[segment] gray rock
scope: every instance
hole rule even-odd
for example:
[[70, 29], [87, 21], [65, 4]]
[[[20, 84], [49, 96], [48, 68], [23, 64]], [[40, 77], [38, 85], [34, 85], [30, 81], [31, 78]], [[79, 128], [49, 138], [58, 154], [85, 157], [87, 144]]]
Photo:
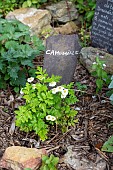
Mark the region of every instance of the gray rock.
[[84, 49], [83, 47], [80, 53], [80, 57], [79, 59], [80, 61], [84, 66], [91, 74], [92, 70], [92, 66], [93, 62], [95, 62], [96, 57], [97, 57], [101, 60], [105, 61], [106, 67], [103, 69], [107, 70], [105, 71], [111, 74], [113, 74], [113, 55], [109, 54], [106, 52], [100, 49], [91, 47], [85, 47]]
[[32, 33], [37, 35], [41, 34], [41, 33], [43, 29], [44, 28], [49, 27], [49, 29], [53, 29], [52, 28], [50, 25], [51, 19], [51, 15], [49, 11], [48, 10], [44, 10], [33, 8], [19, 8], [21, 9], [17, 9], [12, 12], [9, 12], [6, 17], [6, 19], [16, 19], [23, 23], [24, 24], [29, 26], [31, 30]]
[[70, 34], [73, 34], [78, 31], [78, 28], [76, 24], [74, 23], [76, 22], [70, 21], [72, 22], [67, 22], [67, 23], [58, 27], [54, 28], [56, 32], [56, 33], [61, 34], [68, 34], [66, 35]]
[[69, 12], [71, 16], [71, 20], [74, 20], [78, 18], [78, 16], [77, 9], [76, 9], [74, 4], [73, 3], [68, 1], [69, 10], [68, 12], [66, 1], [62, 1], [57, 3], [50, 5], [52, 6], [47, 6], [46, 9], [48, 9], [50, 11], [53, 18], [53, 20], [58, 21], [65, 23], [69, 21], [70, 21]]
[[[67, 147], [68, 151], [64, 156], [63, 159], [63, 161], [74, 169], [77, 170], [106, 170], [106, 163], [104, 159], [103, 159], [98, 155], [97, 154], [96, 161], [94, 162], [92, 161], [87, 159], [84, 155], [83, 157], [84, 153], [82, 153], [82, 150], [81, 151], [78, 146], [78, 149], [78, 150], [73, 151], [74, 145], [71, 145]], [[83, 151], [84, 152], [84, 149]], [[81, 156], [80, 154], [81, 153]]]
[[62, 76], [62, 78], [60, 82], [60, 84], [67, 84], [71, 82], [72, 81], [75, 70], [76, 64], [76, 60], [79, 52], [81, 48], [79, 44], [79, 40], [77, 35], [73, 34], [74, 35], [58, 35], [52, 36], [47, 39], [46, 46], [46, 51], [44, 55], [44, 70], [45, 68], [47, 72], [50, 77], [52, 74], [60, 76]]

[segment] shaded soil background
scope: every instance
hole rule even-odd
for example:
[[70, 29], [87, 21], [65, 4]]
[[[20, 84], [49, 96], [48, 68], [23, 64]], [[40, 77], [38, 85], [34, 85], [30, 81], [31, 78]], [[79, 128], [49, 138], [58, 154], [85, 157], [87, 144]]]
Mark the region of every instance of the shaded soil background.
[[[79, 121], [75, 127], [71, 127], [67, 133], [63, 134], [58, 130], [57, 134], [54, 127], [51, 128], [51, 133], [49, 133], [49, 137], [47, 141], [43, 142], [40, 142], [38, 136], [33, 133], [25, 133], [20, 131], [19, 128], [15, 127], [14, 122], [14, 110], [23, 103], [23, 100], [10, 89], [12, 88], [8, 88], [8, 90], [0, 90], [0, 157], [3, 153], [8, 146], [17, 145], [29, 147], [35, 147], [40, 148], [44, 147], [56, 156], [62, 157], [67, 151], [67, 146], [72, 145], [79, 148], [79, 146], [88, 146], [91, 148], [86, 151], [86, 157], [90, 160], [95, 162], [95, 158], [96, 154], [98, 154], [105, 159], [108, 165], [108, 169], [113, 169], [113, 153], [105, 153], [101, 152], [101, 148], [103, 144], [108, 138], [111, 135], [113, 135], [113, 127], [108, 126], [111, 121], [113, 121], [113, 108], [105, 94], [108, 88], [103, 88], [102, 92], [95, 96], [95, 90], [96, 86], [95, 84], [95, 80], [87, 71], [83, 66], [78, 63], [76, 69], [75, 74], [73, 80], [75, 82], [81, 82], [81, 84], [87, 85], [87, 90], [83, 93], [80, 92], [75, 85], [75, 94], [79, 100], [79, 102], [73, 108], [79, 107], [80, 109], [78, 113], [77, 117]], [[58, 166], [58, 170], [68, 170], [73, 169], [67, 165], [62, 162], [60, 162]], [[39, 57], [35, 62], [39, 65], [43, 66], [43, 59]], [[78, 141], [73, 137], [78, 131]]]

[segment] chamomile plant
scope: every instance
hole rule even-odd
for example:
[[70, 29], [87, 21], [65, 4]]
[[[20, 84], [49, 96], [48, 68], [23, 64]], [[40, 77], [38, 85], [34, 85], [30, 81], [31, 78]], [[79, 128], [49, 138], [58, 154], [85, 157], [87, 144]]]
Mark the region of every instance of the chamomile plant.
[[73, 88], [73, 83], [71, 83], [67, 85], [57, 86], [57, 82], [59, 82], [61, 77], [52, 75], [53, 76], [49, 77], [45, 70], [38, 66], [36, 74], [36, 78], [38, 79], [37, 83], [33, 83], [34, 78], [28, 78], [27, 81], [26, 86], [20, 91], [23, 96], [23, 99], [25, 99], [25, 103], [24, 105], [19, 107], [19, 109], [15, 111], [16, 115], [16, 125], [22, 130], [26, 132], [33, 131], [39, 136], [41, 140], [43, 140], [47, 139], [47, 135], [49, 131], [49, 128], [52, 124], [53, 128], [55, 124], [56, 125], [59, 126], [62, 130], [62, 132], [64, 132], [69, 129], [68, 128], [69, 126], [73, 126], [77, 121], [77, 119], [75, 119], [76, 114], [77, 116], [77, 111], [72, 108], [71, 106], [77, 102], [78, 100], [76, 96], [75, 95]]
[[96, 84], [97, 88], [96, 89], [96, 93], [97, 93], [102, 90], [102, 88], [104, 84], [108, 85], [110, 81], [110, 77], [109, 76], [105, 70], [106, 65], [104, 61], [100, 60], [97, 56], [96, 58], [96, 61], [93, 63], [92, 68], [92, 74], [95, 78], [96, 76]]

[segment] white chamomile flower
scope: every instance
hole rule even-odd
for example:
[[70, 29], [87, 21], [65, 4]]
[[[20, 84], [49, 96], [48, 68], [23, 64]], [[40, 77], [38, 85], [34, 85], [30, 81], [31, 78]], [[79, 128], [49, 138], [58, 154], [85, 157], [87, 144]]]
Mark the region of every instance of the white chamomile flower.
[[58, 92], [62, 92], [64, 89], [64, 87], [62, 86], [57, 86], [57, 90]]
[[34, 80], [34, 77], [31, 77], [26, 80], [30, 83]]
[[56, 117], [55, 116], [51, 116], [51, 121], [55, 121], [56, 119]]
[[32, 84], [33, 89], [36, 89], [36, 84]]
[[62, 95], [65, 95], [65, 97], [68, 93], [68, 89], [63, 89], [62, 91]]
[[66, 98], [66, 95], [61, 94], [61, 98]]
[[49, 83], [49, 86], [52, 87], [56, 86], [56, 82], [53, 82]]
[[51, 117], [51, 115], [47, 115], [46, 118], [46, 120], [51, 120], [52, 115]]
[[95, 62], [93, 62], [93, 64], [98, 64]]
[[106, 67], [106, 64], [103, 64], [103, 67]]
[[58, 92], [57, 89], [58, 88], [53, 88], [52, 90], [52, 94], [56, 94]]
[[20, 91], [20, 94], [24, 95], [22, 94], [24, 94], [23, 89], [23, 87]]

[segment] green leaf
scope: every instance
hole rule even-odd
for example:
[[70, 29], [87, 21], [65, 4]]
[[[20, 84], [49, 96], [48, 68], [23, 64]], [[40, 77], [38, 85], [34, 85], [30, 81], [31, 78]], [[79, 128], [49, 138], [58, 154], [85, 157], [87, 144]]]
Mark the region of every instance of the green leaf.
[[37, 0], [32, 0], [33, 5], [34, 4], [37, 4]]
[[29, 32], [29, 27], [28, 26], [23, 24], [20, 22], [19, 21], [17, 27], [18, 25], [18, 32], [17, 32], [18, 34], [21, 30], [22, 33], [21, 34], [24, 32], [26, 33], [23, 34], [27, 35], [25, 34], [29, 34], [30, 30]]
[[103, 145], [101, 150], [107, 152], [113, 152], [113, 136], [112, 136], [103, 144], [105, 145]]
[[106, 92], [106, 96], [109, 97], [113, 94], [113, 89], [110, 90]]
[[[0, 41], [9, 39], [9, 34], [5, 33], [1, 36], [0, 37]], [[1, 43], [4, 44], [4, 42]]]
[[84, 5], [83, 0], [79, 0], [79, 2], [78, 0], [79, 4], [83, 5], [83, 3]]
[[94, 71], [90, 74], [95, 77], [97, 76], [97, 72], [95, 71]]
[[5, 66], [4, 62], [3, 64], [1, 60], [0, 65], [0, 69], [2, 72]]
[[14, 34], [15, 29], [13, 25], [11, 23], [7, 22], [7, 24], [4, 28], [4, 32], [7, 33], [12, 34], [10, 35]]
[[45, 166], [41, 166], [40, 170], [50, 170], [47, 165], [43, 165]]
[[34, 66], [31, 60], [28, 59], [24, 60], [26, 59], [22, 60], [21, 59], [21, 63], [23, 66], [27, 66], [26, 65], [30, 67], [33, 67]]
[[27, 33], [21, 32], [15, 32], [14, 36], [13, 34], [13, 39], [16, 40], [21, 40], [19, 39]]
[[[43, 112], [47, 113], [46, 112], [46, 104], [44, 103], [40, 103], [39, 105], [39, 109], [40, 107], [43, 111]], [[44, 113], [43, 113], [42, 117], [45, 117]]]
[[36, 77], [36, 69], [32, 69], [32, 67], [29, 71], [28, 69], [29, 75], [29, 77]]
[[86, 13], [86, 17], [88, 21], [90, 21], [94, 15], [94, 11], [88, 11], [90, 12]]
[[16, 79], [18, 78], [18, 71], [20, 70], [19, 66], [14, 66], [12, 67], [8, 66], [8, 70], [7, 68], [8, 74], [9, 74], [11, 78]]
[[45, 163], [48, 164], [50, 164], [50, 160], [48, 158]]
[[29, 0], [27, 0], [27, 5], [29, 8], [32, 4], [33, 3]]
[[102, 69], [100, 68], [97, 69], [97, 74], [98, 78], [101, 78], [102, 76]]
[[7, 86], [6, 82], [4, 81], [3, 76], [2, 78], [0, 74], [0, 88], [5, 89]]
[[10, 77], [8, 74], [5, 74], [4, 80], [8, 80]]
[[42, 161], [46, 162], [46, 161], [49, 157], [47, 155], [43, 155], [42, 157]]
[[20, 70], [18, 73], [18, 78], [16, 79], [11, 79], [13, 87], [15, 84], [15, 86], [19, 86], [19, 85], [23, 87], [25, 85], [26, 81], [26, 72], [24, 70]]
[[18, 48], [19, 43], [14, 41], [10, 41], [12, 40], [8, 41], [5, 43], [5, 47], [8, 49], [13, 48], [15, 49]]
[[40, 0], [41, 3], [43, 3], [47, 2], [47, 0]]
[[20, 87], [15, 87], [14, 90], [17, 94], [18, 93], [20, 89], [18, 88]]
[[25, 1], [22, 5], [23, 9], [24, 8], [28, 7], [27, 1]]
[[55, 165], [56, 167], [57, 163], [58, 165], [59, 159], [58, 157], [54, 157], [52, 161], [53, 165]]
[[106, 72], [104, 71], [102, 71], [102, 77], [103, 79], [107, 79], [108, 76]]
[[31, 39], [30, 35], [25, 35], [24, 42], [30, 43]]
[[96, 84], [99, 90], [101, 90], [103, 86], [103, 80], [99, 79], [97, 79], [96, 82]]

